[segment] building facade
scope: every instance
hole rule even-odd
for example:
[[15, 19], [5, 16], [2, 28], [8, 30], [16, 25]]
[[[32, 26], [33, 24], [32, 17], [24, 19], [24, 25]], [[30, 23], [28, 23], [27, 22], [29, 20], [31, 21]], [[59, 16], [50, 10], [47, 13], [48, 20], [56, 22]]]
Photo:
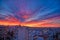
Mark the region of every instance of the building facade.
[[18, 26], [0, 26], [0, 40], [60, 40], [60, 28], [31, 28]]

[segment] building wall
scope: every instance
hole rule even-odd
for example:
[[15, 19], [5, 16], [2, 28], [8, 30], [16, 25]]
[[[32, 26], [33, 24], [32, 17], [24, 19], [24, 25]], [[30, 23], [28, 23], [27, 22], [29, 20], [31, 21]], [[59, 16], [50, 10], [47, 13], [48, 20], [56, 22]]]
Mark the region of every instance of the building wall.
[[9, 27], [5, 26], [0, 26], [0, 40], [2, 39], [3, 40], [57, 40], [55, 39], [60, 40], [59, 38], [60, 36], [59, 37], [60, 33], [60, 28], [30, 28], [18, 26], [7, 26]]

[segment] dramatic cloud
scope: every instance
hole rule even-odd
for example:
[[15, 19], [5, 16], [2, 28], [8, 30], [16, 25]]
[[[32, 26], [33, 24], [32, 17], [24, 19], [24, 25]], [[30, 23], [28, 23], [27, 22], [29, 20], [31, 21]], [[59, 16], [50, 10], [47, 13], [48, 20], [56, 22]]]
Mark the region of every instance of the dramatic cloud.
[[60, 27], [60, 10], [59, 6], [60, 8], [59, 0], [1, 0], [0, 3], [1, 4], [0, 9], [0, 25], [11, 25], [9, 26], [16, 25], [26, 26], [33, 27]]

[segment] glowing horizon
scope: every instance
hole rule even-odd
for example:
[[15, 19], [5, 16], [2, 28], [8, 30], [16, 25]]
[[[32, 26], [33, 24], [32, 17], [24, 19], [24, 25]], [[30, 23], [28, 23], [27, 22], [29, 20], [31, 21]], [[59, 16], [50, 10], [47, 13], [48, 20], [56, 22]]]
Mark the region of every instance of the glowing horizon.
[[45, 0], [47, 1], [43, 0], [37, 0], [39, 1], [35, 0], [10, 0], [6, 1], [4, 0], [0, 0], [0, 5], [1, 3], [0, 10], [0, 25], [11, 25], [9, 26], [14, 25], [18, 25], [32, 27], [50, 27], [48, 26], [53, 27], [60, 27], [60, 5], [59, 2], [60, 4], [59, 0], [54, 1], [56, 0]]
[[[8, 26], [9, 25], [9, 26], [16, 26], [16, 25], [19, 26], [20, 25], [20, 26], [26, 26], [26, 27], [60, 27], [60, 23], [57, 23], [57, 21], [59, 21], [60, 20], [59, 17], [53, 18], [47, 20], [42, 20], [42, 21], [30, 21], [30, 22], [8, 21], [8, 20], [5, 20], [5, 21], [4, 20], [0, 20], [0, 25]], [[56, 20], [54, 21], [54, 20]], [[57, 19], [58, 19], [58, 20]], [[55, 22], [56, 21], [56, 22]]]

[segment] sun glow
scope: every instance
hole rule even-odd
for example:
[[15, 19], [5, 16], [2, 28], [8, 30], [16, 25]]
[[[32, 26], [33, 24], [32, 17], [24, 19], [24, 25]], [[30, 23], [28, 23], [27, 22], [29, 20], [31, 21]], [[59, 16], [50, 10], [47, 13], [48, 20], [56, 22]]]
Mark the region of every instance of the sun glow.
[[[16, 26], [14, 25], [20, 26], [18, 25], [29, 27], [60, 27], [60, 23], [58, 23], [59, 17], [57, 21], [57, 19], [52, 20], [54, 19], [43, 20], [41, 21], [34, 21], [24, 22], [16, 21], [18, 20], [13, 21], [9, 20], [10, 21], [6, 20], [0, 20], [0, 25], [9, 26], [7, 25], [12, 26]], [[55, 20], [55, 21], [54, 22], [54, 20]]]

